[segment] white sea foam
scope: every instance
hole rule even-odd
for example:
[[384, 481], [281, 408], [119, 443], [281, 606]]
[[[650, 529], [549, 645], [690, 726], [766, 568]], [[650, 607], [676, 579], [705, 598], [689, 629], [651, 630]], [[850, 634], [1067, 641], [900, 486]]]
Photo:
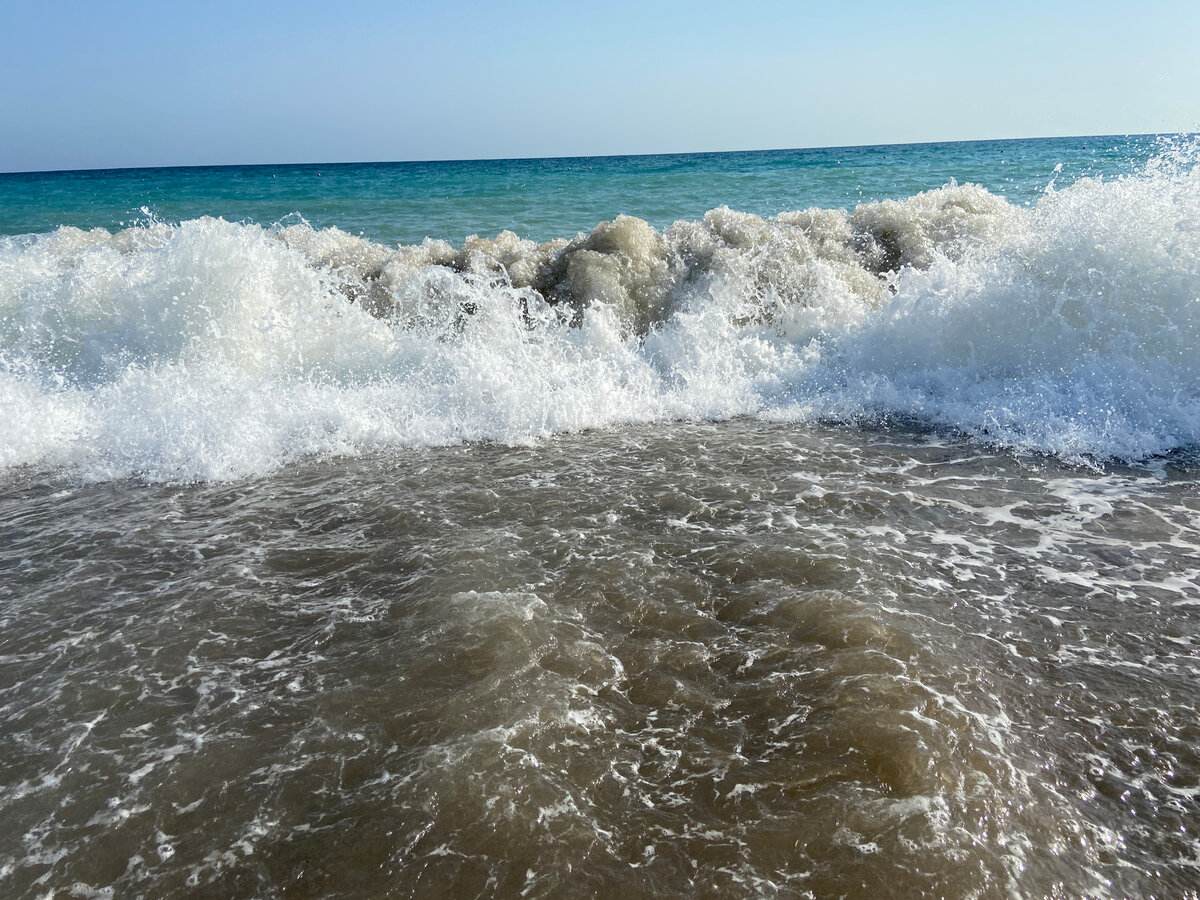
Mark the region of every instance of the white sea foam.
[[864, 204], [852, 212], [812, 209], [767, 219], [722, 208], [659, 232], [640, 220], [622, 216], [574, 239], [537, 244], [510, 234], [392, 249], [333, 229], [317, 231], [302, 223], [269, 228], [208, 218], [108, 232], [71, 229], [0, 240], [0, 465], [63, 466], [89, 478], [222, 479], [254, 474], [308, 454], [345, 454], [390, 445], [420, 446], [479, 440], [524, 443], [558, 432], [665, 419], [754, 415], [779, 420], [903, 420], [952, 429], [1003, 445], [1080, 458], [1135, 460], [1200, 441], [1200, 172], [1187, 152], [1159, 158], [1137, 176], [1049, 189], [1034, 209], [1018, 208], [976, 186], [954, 184], [900, 201]]

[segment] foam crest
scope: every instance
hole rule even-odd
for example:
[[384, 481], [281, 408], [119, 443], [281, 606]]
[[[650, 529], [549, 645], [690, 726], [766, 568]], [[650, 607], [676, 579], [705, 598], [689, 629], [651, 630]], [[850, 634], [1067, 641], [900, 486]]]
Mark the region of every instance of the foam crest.
[[93, 478], [220, 479], [259, 473], [302, 455], [479, 440], [527, 442], [558, 432], [666, 419], [757, 415], [773, 419], [885, 420], [898, 417], [1072, 459], [1139, 458], [1196, 444], [1200, 431], [1200, 178], [1186, 150], [1161, 155], [1137, 177], [1051, 187], [1033, 209], [1019, 208], [975, 185], [955, 183], [907, 198], [859, 205], [854, 211], [809, 209], [766, 218], [722, 207], [661, 231], [625, 215], [574, 238], [535, 243], [512, 233], [391, 248], [333, 228], [317, 230], [300, 220], [267, 227], [203, 218], [172, 225], [154, 221], [115, 233], [69, 229], [0, 240], [0, 412], [11, 425], [0, 447], [0, 464], [66, 466]]
[[1194, 171], [1175, 171], [1160, 177], [1127, 178], [1115, 182], [1081, 181], [1062, 191], [1050, 191], [1019, 227], [969, 250], [958, 259], [941, 255], [927, 269], [905, 268], [895, 282], [896, 295], [866, 329], [841, 343], [838, 364], [852, 393], [886, 407], [910, 411], [1009, 445], [1065, 455], [1134, 459], [1196, 444], [1200, 430], [1200, 180]]

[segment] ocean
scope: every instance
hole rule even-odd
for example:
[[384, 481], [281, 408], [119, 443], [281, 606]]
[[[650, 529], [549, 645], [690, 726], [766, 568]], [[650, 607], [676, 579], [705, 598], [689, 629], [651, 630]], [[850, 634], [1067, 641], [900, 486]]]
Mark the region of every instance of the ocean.
[[8, 897], [1200, 897], [1200, 145], [1190, 136], [1103, 137], [610, 158], [150, 169], [0, 175], [0, 895]]

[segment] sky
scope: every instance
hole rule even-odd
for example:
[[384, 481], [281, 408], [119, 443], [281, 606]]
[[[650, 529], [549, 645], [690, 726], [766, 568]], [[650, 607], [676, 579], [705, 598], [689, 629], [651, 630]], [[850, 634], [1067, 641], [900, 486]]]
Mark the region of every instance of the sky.
[[1200, 2], [876, 2], [834, 3], [674, 0], [588, 2], [330, 2], [249, 0], [184, 3], [130, 0], [0, 0], [0, 171], [185, 165], [535, 157], [785, 148], [1045, 136], [1196, 131], [1200, 119]]

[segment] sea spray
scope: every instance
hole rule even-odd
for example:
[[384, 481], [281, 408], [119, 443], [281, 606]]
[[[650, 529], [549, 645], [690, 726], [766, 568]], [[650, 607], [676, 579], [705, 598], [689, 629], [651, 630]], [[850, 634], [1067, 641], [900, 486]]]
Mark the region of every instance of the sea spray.
[[268, 227], [201, 217], [174, 226], [155, 221], [114, 232], [68, 228], [0, 240], [0, 403], [8, 427], [0, 455], [6, 465], [68, 466], [89, 478], [220, 479], [262, 472], [299, 456], [481, 440], [522, 443], [560, 432], [646, 421], [757, 416], [776, 420], [883, 421], [895, 418], [1074, 460], [1137, 459], [1195, 445], [1200, 433], [1200, 179], [1187, 152], [1166, 153], [1133, 177], [1051, 186], [1034, 208], [1016, 206], [976, 185], [954, 183], [901, 200], [865, 203], [852, 210], [811, 209], [764, 217], [723, 208], [661, 230], [624, 215], [573, 238], [536, 243], [511, 234], [393, 247], [301, 222]]

